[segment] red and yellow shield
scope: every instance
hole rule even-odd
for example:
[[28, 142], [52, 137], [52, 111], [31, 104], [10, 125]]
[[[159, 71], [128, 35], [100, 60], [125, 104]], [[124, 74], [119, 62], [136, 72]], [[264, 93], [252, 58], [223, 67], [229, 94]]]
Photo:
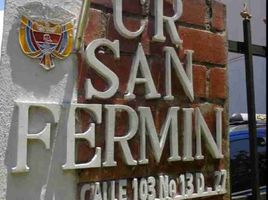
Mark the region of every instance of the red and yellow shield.
[[19, 33], [19, 42], [23, 52], [28, 56], [32, 58], [40, 58], [40, 65], [47, 70], [51, 70], [54, 66], [53, 57], [55, 57], [59, 59], [63, 59], [67, 57], [72, 51], [73, 31], [73, 24], [71, 21], [64, 24], [50, 22], [49, 20], [34, 20], [22, 15]]

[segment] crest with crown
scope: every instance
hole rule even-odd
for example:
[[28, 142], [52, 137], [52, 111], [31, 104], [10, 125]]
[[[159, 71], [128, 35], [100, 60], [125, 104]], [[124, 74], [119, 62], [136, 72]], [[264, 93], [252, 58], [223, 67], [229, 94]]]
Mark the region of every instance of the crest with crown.
[[21, 16], [21, 20], [19, 34], [19, 41], [22, 51], [28, 56], [32, 58], [40, 58], [40, 64], [44, 69], [49, 70], [55, 67], [53, 60], [53, 56], [59, 59], [63, 59], [70, 55], [72, 51], [73, 31], [73, 21], [75, 16], [68, 11], [62, 8], [57, 6], [52, 8], [39, 2], [33, 2], [25, 4], [24, 6], [18, 7], [18, 11]]

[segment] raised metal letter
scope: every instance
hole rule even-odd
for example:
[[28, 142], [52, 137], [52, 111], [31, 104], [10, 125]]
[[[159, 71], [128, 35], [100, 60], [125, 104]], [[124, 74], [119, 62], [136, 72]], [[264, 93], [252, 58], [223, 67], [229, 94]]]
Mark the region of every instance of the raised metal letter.
[[28, 134], [29, 114], [29, 108], [32, 107], [39, 107], [44, 108], [50, 111], [52, 114], [54, 118], [55, 123], [59, 122], [60, 106], [56, 104], [37, 103], [17, 102], [18, 112], [18, 129], [17, 150], [17, 161], [16, 167], [12, 168], [12, 173], [17, 173], [28, 172], [30, 168], [28, 167], [27, 162], [27, 140], [41, 140], [45, 145], [46, 149], [50, 149], [50, 137], [51, 125], [50, 123], [46, 123], [46, 125], [44, 129], [40, 132], [35, 134]]
[[91, 147], [95, 147], [95, 123], [91, 123], [87, 131], [83, 133], [75, 133], [75, 121], [76, 109], [83, 109], [88, 111], [93, 114], [96, 119], [96, 123], [101, 123], [102, 119], [102, 108], [100, 104], [72, 104], [70, 108], [69, 115], [67, 123], [67, 149], [66, 156], [67, 154], [66, 163], [62, 166], [65, 170], [69, 169], [73, 169], [92, 168], [101, 167], [101, 148], [99, 147], [96, 148], [96, 152], [92, 160], [86, 163], [76, 164], [75, 161], [75, 140], [78, 139], [84, 139], [88, 141]]
[[111, 98], [117, 91], [119, 86], [119, 80], [116, 74], [113, 72], [96, 58], [95, 53], [96, 49], [101, 46], [105, 46], [112, 50], [114, 54], [115, 58], [120, 58], [119, 42], [120, 41], [116, 40], [112, 42], [106, 39], [98, 39], [91, 42], [86, 49], [86, 60], [90, 67], [91, 67], [101, 76], [107, 80], [109, 87], [106, 91], [99, 91], [95, 89], [90, 79], [87, 79], [85, 84], [86, 99], [92, 99], [92, 97], [103, 99]]
[[173, 66], [178, 77], [181, 84], [186, 94], [192, 103], [194, 100], [193, 80], [192, 73], [192, 55], [193, 51], [191, 50], [186, 50], [187, 60], [186, 69], [185, 71], [182, 65], [174, 48], [170, 47], [166, 47], [164, 48], [166, 60], [165, 68], [166, 70], [166, 81], [165, 79], [166, 85], [166, 96], [163, 98], [166, 100], [172, 100], [175, 98], [172, 94], [171, 87], [172, 89], [171, 80], [171, 67]]
[[177, 45], [181, 45], [183, 42], [179, 36], [175, 22], [176, 21], [180, 18], [183, 12], [182, 0], [175, 0], [174, 9], [175, 13], [176, 14], [172, 17], [163, 16], [163, 0], [155, 0], [155, 4], [154, 2], [155, 8], [155, 18], [156, 16], [155, 25], [155, 32], [157, 34], [153, 37], [153, 41], [162, 42], [163, 42], [167, 39], [166, 38], [164, 35], [164, 22], [166, 25], [167, 30], [170, 35], [172, 42]]
[[[123, 97], [126, 99], [135, 99], [135, 94], [133, 94], [134, 88], [136, 83], [139, 84], [145, 83], [146, 87], [146, 93], [145, 98], [147, 99], [151, 99], [160, 98], [161, 96], [157, 91], [155, 87], [154, 81], [153, 81], [149, 67], [143, 48], [141, 44], [139, 44], [135, 57], [134, 57], [131, 69], [130, 76], [127, 88], [127, 94]], [[142, 75], [145, 78], [137, 78], [138, 70], [140, 66], [140, 71]]]
[[122, 8], [122, 0], [112, 0], [113, 6], [113, 18], [115, 27], [119, 34], [128, 39], [132, 39], [138, 37], [144, 30], [145, 26], [145, 22], [143, 21], [142, 20], [141, 26], [139, 30], [135, 32], [130, 31], [125, 27], [123, 23]]
[[[102, 165], [108, 167], [117, 165], [117, 161], [114, 161], [114, 143], [117, 142], [120, 144], [124, 155], [125, 162], [129, 165], [137, 165], [137, 161], [135, 160], [134, 159], [132, 155], [128, 144], [128, 140], [132, 139], [135, 135], [137, 131], [138, 127], [138, 117], [136, 113], [131, 107], [124, 105], [105, 105], [106, 111], [107, 109], [106, 124], [106, 148], [105, 161]], [[129, 131], [125, 136], [117, 137], [115, 135], [115, 124], [116, 112], [120, 112], [125, 110], [128, 114], [129, 118]]]

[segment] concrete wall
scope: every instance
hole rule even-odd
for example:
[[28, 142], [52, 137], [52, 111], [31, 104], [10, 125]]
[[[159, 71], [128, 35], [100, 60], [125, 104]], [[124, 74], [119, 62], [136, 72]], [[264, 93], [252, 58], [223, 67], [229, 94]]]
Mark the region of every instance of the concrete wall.
[[[57, 128], [53, 128], [51, 141], [52, 145], [51, 150], [45, 150], [44, 145], [38, 142], [29, 143], [28, 152], [28, 163], [31, 169], [29, 173], [17, 174], [10, 174], [10, 168], [15, 166], [16, 156], [17, 128], [17, 120], [18, 112], [14, 102], [18, 100], [42, 102], [52, 102], [69, 104], [77, 98], [74, 92], [76, 76], [76, 56], [74, 53], [64, 61], [54, 60], [56, 68], [48, 72], [39, 66], [39, 60], [34, 60], [29, 58], [22, 53], [18, 42], [19, 18], [16, 8], [30, 1], [26, 0], [7, 0], [4, 21], [3, 47], [2, 48], [3, 53], [0, 68], [0, 167], [0, 199], [14, 200], [17, 199], [21, 200], [54, 199], [75, 200], [75, 175], [73, 171], [65, 172], [61, 169], [61, 165], [65, 162], [65, 131], [62, 124], [66, 116], [65, 110], [61, 114], [61, 120]], [[40, 111], [37, 109], [32, 111], [30, 119], [30, 131], [34, 133], [39, 129], [44, 126], [45, 120], [50, 121], [52, 117], [49, 115], [45, 116], [41, 115]], [[45, 0], [44, 3], [51, 5], [58, 5], [71, 11], [77, 15], [80, 10], [81, 2], [72, 0]]]

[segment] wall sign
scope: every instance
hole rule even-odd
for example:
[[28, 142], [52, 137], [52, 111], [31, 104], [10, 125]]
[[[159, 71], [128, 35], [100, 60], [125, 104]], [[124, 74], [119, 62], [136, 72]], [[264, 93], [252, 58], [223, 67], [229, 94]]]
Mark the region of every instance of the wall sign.
[[[133, 53], [124, 54], [122, 40], [106, 37], [92, 40], [88, 44], [85, 51], [85, 63], [80, 64], [88, 67], [82, 88], [83, 98], [68, 106], [68, 119], [65, 123], [66, 129], [66, 158], [61, 170], [79, 170], [78, 197], [82, 200], [122, 200], [131, 199], [135, 200], [158, 199], [191, 199], [226, 194], [227, 171], [222, 164], [224, 159], [223, 139], [224, 135], [223, 108], [221, 104], [208, 108], [212, 112], [213, 132], [206, 118], [207, 111], [206, 107], [207, 103], [195, 99], [193, 67], [193, 57], [196, 52], [191, 49], [183, 49], [183, 39], [177, 26], [177, 22], [183, 13], [183, 4], [181, 0], [175, 0], [173, 4], [174, 10], [174, 16], [164, 16], [164, 0], [154, 0], [154, 26], [151, 42], [163, 44], [162, 58], [149, 57], [140, 39], [143, 33], [148, 30], [148, 20], [141, 20], [139, 28], [135, 31], [128, 29], [123, 20], [123, 0], [112, 0], [113, 14], [113, 27], [122, 38], [129, 41], [138, 40], [136, 49]], [[62, 43], [63, 34], [71, 40], [71, 31], [69, 21], [63, 26], [53, 22], [31, 22], [24, 14], [20, 32], [20, 42], [26, 54], [41, 58], [41, 63], [49, 58], [43, 65], [49, 70], [52, 66], [50, 56], [65, 57], [70, 53], [69, 39]], [[67, 106], [45, 102], [25, 102], [17, 101], [17, 105], [19, 113], [19, 122], [16, 165], [12, 169], [12, 173], [22, 173], [29, 172], [31, 167], [27, 163], [27, 147], [29, 139], [43, 142], [46, 149], [50, 149], [50, 140], [52, 123], [48, 123], [39, 133], [29, 134], [29, 110], [33, 107], [40, 107], [49, 111], [53, 117], [55, 125], [59, 125], [61, 111]], [[39, 48], [36, 52], [29, 47], [25, 34], [42, 36], [41, 41], [35, 40], [29, 40]], [[51, 48], [42, 48], [46, 38], [55, 38], [55, 43], [49, 43]], [[151, 66], [155, 60], [160, 59], [162, 63], [161, 67]], [[168, 37], [171, 45], [164, 45]], [[123, 62], [122, 68], [117, 68], [117, 64]], [[37, 31], [38, 27], [44, 29], [44, 32]], [[20, 7], [20, 13], [25, 12]]]

